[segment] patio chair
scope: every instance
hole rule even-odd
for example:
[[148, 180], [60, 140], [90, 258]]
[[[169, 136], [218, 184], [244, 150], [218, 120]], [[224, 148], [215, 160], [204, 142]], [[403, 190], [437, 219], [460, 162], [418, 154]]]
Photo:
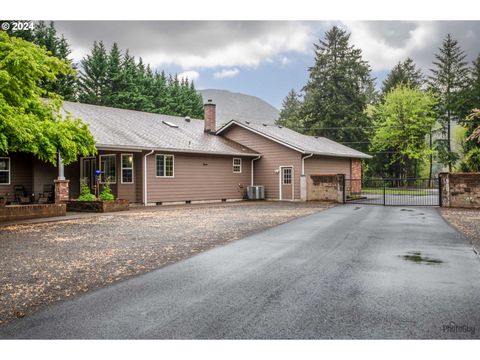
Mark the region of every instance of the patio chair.
[[54, 202], [54, 186], [51, 184], [44, 184], [43, 188], [43, 192], [39, 194], [38, 201], [39, 204], [52, 203]]
[[31, 203], [31, 201], [30, 197], [26, 195], [26, 193], [25, 189], [23, 185], [15, 185], [14, 188], [14, 201], [19, 204], [27, 204]]

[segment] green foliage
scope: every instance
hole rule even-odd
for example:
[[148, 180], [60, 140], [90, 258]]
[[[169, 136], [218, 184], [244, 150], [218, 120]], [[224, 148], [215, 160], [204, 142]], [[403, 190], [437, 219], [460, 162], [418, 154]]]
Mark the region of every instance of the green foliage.
[[349, 44], [350, 34], [334, 25], [315, 46], [316, 57], [314, 66], [309, 69], [310, 74], [308, 82], [304, 88], [305, 94], [304, 101], [300, 113], [307, 132], [312, 135], [321, 135], [361, 150], [366, 150], [368, 141], [368, 132], [369, 120], [365, 113], [365, 109], [372, 96], [372, 79], [370, 75], [370, 67], [367, 62], [363, 60], [361, 50]]
[[384, 95], [393, 89], [400, 85], [405, 85], [410, 87], [419, 89], [423, 85], [424, 81], [420, 68], [417, 68], [414, 62], [411, 58], [407, 58], [405, 61], [397, 63], [390, 72], [387, 77], [383, 82], [382, 87], [382, 94]]
[[450, 172], [458, 156], [451, 150], [451, 124], [452, 120], [459, 120], [465, 117], [465, 108], [466, 102], [463, 94], [467, 85], [468, 71], [467, 63], [465, 60], [466, 55], [459, 45], [457, 40], [448, 34], [439, 50], [439, 54], [435, 54], [434, 69], [431, 69], [431, 75], [429, 79], [430, 90], [436, 94], [438, 101], [435, 107], [437, 121], [440, 126], [439, 135], [441, 138], [437, 140], [435, 145], [438, 152], [438, 159], [444, 166], [448, 166]]
[[17, 37], [9, 37], [4, 31], [0, 33], [0, 153], [5, 154], [12, 152], [24, 152], [32, 154], [44, 161], [49, 162], [55, 165], [57, 160], [57, 152], [61, 152], [65, 165], [77, 160], [77, 155], [88, 156], [96, 152], [94, 141], [87, 126], [78, 119], [73, 119], [70, 115], [60, 116], [60, 109], [62, 104], [59, 95], [49, 92], [38, 85], [43, 80], [54, 82], [59, 74], [68, 74], [73, 71], [68, 63], [52, 56], [45, 49]]
[[299, 98], [299, 95], [292, 88], [283, 101], [282, 108], [280, 112], [279, 117], [276, 123], [279, 125], [287, 127], [297, 131], [301, 130], [302, 125], [300, 117], [300, 110], [302, 103]]
[[480, 148], [473, 148], [467, 152], [461, 166], [461, 171], [472, 172], [480, 172]]
[[145, 65], [140, 57], [137, 63], [134, 57], [130, 55], [128, 51], [122, 52], [115, 42], [108, 54], [102, 42], [94, 42], [91, 53], [81, 60], [82, 68], [79, 80], [79, 100], [85, 103], [102, 105], [134, 110], [181, 116], [188, 116], [196, 118], [203, 118], [203, 101], [201, 95], [197, 93], [193, 82], [185, 79], [179, 80], [177, 76], [167, 76], [163, 73], [153, 72], [149, 65]]
[[80, 195], [78, 199], [80, 201], [94, 201], [96, 200], [95, 196], [91, 193], [89, 186], [87, 184], [86, 179], [82, 178], [81, 180], [80, 178]]
[[112, 192], [111, 193], [110, 183], [110, 179], [107, 179], [106, 183], [103, 186], [103, 188], [99, 196], [100, 200], [105, 201], [112, 201], [114, 200], [114, 196]]
[[430, 94], [401, 85], [385, 95], [385, 101], [377, 105], [375, 109], [374, 118], [375, 131], [371, 145], [371, 150], [376, 151], [385, 151], [391, 148], [395, 149], [395, 153], [391, 154], [390, 160], [388, 165], [397, 164], [402, 177], [409, 177], [408, 171], [413, 161], [425, 161], [432, 152], [427, 145], [426, 138], [435, 122], [435, 118], [432, 110], [435, 103], [435, 98]]
[[[58, 36], [55, 27], [54, 22], [50, 22], [48, 26], [42, 21], [38, 21], [35, 25], [33, 30], [22, 30], [13, 32], [10, 28], [8, 32], [10, 36], [18, 37], [45, 48], [50, 53], [48, 54], [68, 63], [71, 68], [75, 70], [75, 66], [74, 65], [69, 57], [71, 53], [70, 47], [64, 36]], [[62, 96], [66, 100], [75, 100], [76, 84], [76, 73], [75, 71], [71, 71], [65, 74], [59, 73], [54, 80], [42, 79], [41, 86], [49, 92], [52, 92]]]

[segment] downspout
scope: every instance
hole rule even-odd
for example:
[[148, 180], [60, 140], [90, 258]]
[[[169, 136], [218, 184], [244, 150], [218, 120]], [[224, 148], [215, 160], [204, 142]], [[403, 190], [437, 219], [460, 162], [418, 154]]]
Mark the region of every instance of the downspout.
[[152, 149], [150, 152], [144, 155], [144, 172], [143, 176], [144, 186], [144, 200], [143, 202], [146, 207], [148, 204], [147, 185], [147, 157], [155, 152]]
[[258, 157], [252, 159], [251, 162], [251, 186], [254, 186], [254, 161], [259, 160], [262, 156], [263, 155], [259, 155]]
[[302, 157], [301, 162], [302, 160], [301, 165], [301, 175], [303, 176], [305, 175], [305, 171], [304, 160], [313, 156], [314, 154], [312, 153], [306, 156]]

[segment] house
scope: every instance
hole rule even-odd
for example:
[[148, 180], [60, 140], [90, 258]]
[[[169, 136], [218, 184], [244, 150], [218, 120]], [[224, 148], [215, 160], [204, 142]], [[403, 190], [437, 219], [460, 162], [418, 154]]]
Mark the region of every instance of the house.
[[94, 192], [96, 185], [96, 170], [100, 171], [100, 187], [109, 179], [114, 196], [134, 203], [155, 204], [217, 200], [244, 199], [247, 185], [264, 185], [266, 198], [277, 200], [306, 200], [306, 178], [311, 174], [344, 174], [348, 178], [361, 178], [361, 160], [370, 156], [322, 137], [307, 136], [277, 125], [232, 120], [217, 129], [215, 104], [209, 100], [205, 105], [205, 120], [194, 119], [69, 102], [64, 102], [64, 110], [88, 123], [95, 140], [98, 154], [92, 157], [80, 157], [77, 162], [64, 166], [60, 161], [57, 168], [26, 154], [15, 153], [0, 157], [0, 194], [9, 193], [12, 202], [15, 186], [21, 185], [29, 196], [38, 197], [46, 185], [55, 183], [56, 201], [79, 197], [80, 179], [84, 178]]

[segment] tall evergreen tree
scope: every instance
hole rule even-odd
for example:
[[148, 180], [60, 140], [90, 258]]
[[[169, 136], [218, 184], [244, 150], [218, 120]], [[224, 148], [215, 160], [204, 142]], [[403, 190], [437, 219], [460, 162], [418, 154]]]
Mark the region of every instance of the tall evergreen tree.
[[284, 99], [282, 103], [282, 108], [280, 112], [278, 120], [275, 122], [279, 125], [287, 127], [297, 131], [301, 130], [302, 124], [300, 120], [300, 111], [302, 103], [299, 98], [299, 94], [292, 88]]
[[315, 65], [309, 69], [310, 74], [309, 79], [304, 89], [305, 95], [301, 111], [301, 116], [305, 124], [306, 131], [313, 135], [321, 135], [362, 150], [366, 150], [368, 145], [368, 134], [366, 128], [368, 124], [368, 118], [365, 113], [366, 106], [368, 101], [367, 90], [371, 88], [370, 66], [362, 57], [361, 50], [349, 44], [350, 34], [334, 25], [315, 46]]
[[80, 73], [79, 86], [79, 100], [86, 103], [98, 105], [105, 105], [108, 101], [107, 97], [108, 93], [107, 88], [107, 79], [108, 57], [103, 42], [98, 43], [95, 41], [90, 54], [89, 54], [81, 60], [82, 69]]
[[465, 61], [466, 55], [456, 40], [449, 33], [444, 40], [438, 54], [435, 54], [434, 68], [430, 70], [429, 84], [432, 91], [437, 95], [438, 101], [436, 108], [437, 121], [440, 126], [440, 133], [442, 138], [436, 140], [435, 143], [438, 154], [439, 161], [451, 171], [453, 165], [459, 156], [451, 150], [451, 125], [452, 121], [457, 121], [465, 116], [465, 100], [461, 95], [467, 83], [468, 71], [467, 62]]
[[387, 77], [383, 82], [382, 87], [382, 94], [384, 95], [399, 85], [405, 85], [414, 88], [419, 89], [423, 85], [424, 81], [422, 73], [420, 69], [416, 67], [415, 63], [411, 58], [407, 58], [405, 61], [397, 63], [390, 72]]
[[117, 43], [114, 42], [108, 55], [106, 75], [105, 105], [112, 106], [116, 106], [116, 100], [115, 96], [121, 89], [121, 70], [122, 55]]

